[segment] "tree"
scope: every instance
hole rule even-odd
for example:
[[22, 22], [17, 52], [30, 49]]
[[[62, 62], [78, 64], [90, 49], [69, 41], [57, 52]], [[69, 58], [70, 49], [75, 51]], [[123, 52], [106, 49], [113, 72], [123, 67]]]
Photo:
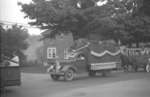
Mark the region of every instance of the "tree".
[[22, 52], [22, 50], [23, 50], [27, 49], [28, 45], [28, 43], [26, 41], [27, 37], [29, 36], [27, 32], [27, 30], [20, 26], [14, 25], [10, 28], [4, 29], [1, 25], [0, 28], [1, 32], [0, 30], [1, 40], [1, 55], [3, 55], [7, 57], [11, 58], [14, 52], [22, 59], [23, 58], [25, 58], [25, 56]]
[[123, 31], [127, 32], [129, 37], [128, 38], [126, 42], [127, 43], [131, 44], [132, 43], [136, 43], [137, 47], [139, 47], [139, 43], [142, 42], [149, 42], [150, 40], [150, 28], [149, 30], [150, 26], [150, 11], [148, 10], [150, 2], [149, 0], [143, 0], [139, 1], [139, 7], [133, 12], [131, 16], [124, 19], [123, 18], [119, 19], [122, 25], [123, 23], [124, 27], [122, 30]]
[[[29, 24], [40, 27], [42, 29], [50, 29], [51, 33], [44, 35], [45, 38], [49, 37], [53, 37], [58, 34], [63, 33], [73, 33], [74, 38], [76, 39], [82, 37], [86, 37], [90, 34], [92, 34], [96, 33], [103, 36], [111, 38], [116, 39], [115, 35], [119, 35], [119, 36], [123, 35], [128, 35], [128, 33], [126, 34], [126, 31], [122, 30], [124, 26], [124, 23], [120, 26], [115, 17], [125, 18], [129, 16], [138, 10], [141, 3], [138, 2], [142, 0], [34, 0], [29, 4], [25, 4], [19, 3], [22, 7], [22, 11], [26, 14], [25, 18], [28, 18], [34, 21], [30, 22], [29, 23]], [[121, 35], [117, 34], [116, 33], [116, 29], [121, 32], [122, 32]]]
[[143, 4], [142, 2], [143, 6], [140, 7], [139, 12], [140, 14], [144, 14], [145, 15], [150, 16], [150, 9], [149, 11], [150, 7], [149, 4], [150, 6], [150, 0], [143, 0]]
[[112, 18], [110, 23], [113, 23], [114, 25], [111, 30], [111, 32], [107, 31], [106, 36], [108, 36], [110, 38], [114, 38], [114, 40], [122, 40], [120, 41], [124, 44], [129, 44], [136, 43], [136, 46], [139, 47], [139, 43], [142, 42], [149, 42], [150, 40], [150, 13], [148, 9], [149, 7], [150, 1], [148, 0], [138, 0], [137, 3], [137, 5], [135, 4], [134, 3], [135, 7], [136, 8], [132, 7], [134, 8], [128, 12], [132, 11], [131, 12], [131, 14], [120, 14], [116, 16], [113, 19]]
[[146, 16], [142, 16], [144, 15], [140, 16], [135, 16], [130, 19], [126, 21], [127, 25], [125, 30], [126, 30], [130, 33], [130, 37], [131, 35], [132, 37], [130, 41], [134, 43], [136, 43], [137, 47], [139, 47], [139, 43], [142, 42], [146, 42], [150, 41], [149, 37], [150, 39], [150, 28], [149, 30], [150, 26], [150, 17]]

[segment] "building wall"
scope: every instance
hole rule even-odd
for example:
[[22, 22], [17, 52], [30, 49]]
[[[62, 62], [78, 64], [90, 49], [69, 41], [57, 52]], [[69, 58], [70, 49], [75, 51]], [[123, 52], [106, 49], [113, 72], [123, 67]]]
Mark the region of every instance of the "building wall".
[[64, 59], [64, 54], [65, 56], [64, 51], [65, 50], [71, 46], [72, 46], [73, 42], [73, 39], [72, 34], [66, 34], [64, 35], [60, 35], [55, 38], [57, 39], [46, 39], [44, 40], [44, 44], [43, 53], [44, 61], [51, 60], [55, 60], [53, 59], [48, 59], [47, 54], [48, 53], [47, 50], [48, 48], [55, 47], [56, 49], [56, 54], [57, 58], [62, 59]]

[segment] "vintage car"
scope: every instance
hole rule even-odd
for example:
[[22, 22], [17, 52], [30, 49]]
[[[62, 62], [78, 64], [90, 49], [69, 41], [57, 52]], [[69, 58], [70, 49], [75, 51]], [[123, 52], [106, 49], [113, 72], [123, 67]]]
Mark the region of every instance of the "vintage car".
[[50, 66], [49, 70], [48, 70], [50, 73], [52, 79], [54, 80], [58, 80], [59, 78], [59, 77], [63, 76], [66, 81], [72, 80], [75, 76], [75, 74], [78, 74], [83, 72], [87, 72], [88, 68], [87, 70], [87, 65], [85, 60], [86, 59], [82, 58], [78, 57], [80, 58], [70, 59], [58, 60], [57, 59], [56, 64]]
[[[55, 63], [48, 68], [48, 72], [50, 73], [51, 77], [53, 80], [57, 80], [61, 77], [64, 77], [64, 80], [68, 81], [73, 80], [76, 74], [80, 74], [81, 73], [86, 72], [90, 75], [88, 76], [95, 76], [97, 72], [101, 72], [104, 76], [109, 72], [112, 70], [116, 70], [121, 66], [120, 59], [120, 50], [116, 45], [112, 45], [112, 53], [111, 50], [109, 52], [110, 47], [109, 49], [110, 44], [105, 43], [100, 43], [96, 42], [98, 43], [88, 43], [87, 45], [83, 46], [82, 47], [75, 50], [74, 49], [74, 53], [72, 53], [72, 57], [71, 55], [68, 59], [59, 60], [59, 59], [55, 61]], [[107, 46], [105, 45], [107, 44]]]

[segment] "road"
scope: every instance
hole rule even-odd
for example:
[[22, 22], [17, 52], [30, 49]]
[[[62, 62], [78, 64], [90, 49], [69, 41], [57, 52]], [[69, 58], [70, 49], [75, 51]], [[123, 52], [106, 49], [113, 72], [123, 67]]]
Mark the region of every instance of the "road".
[[118, 73], [112, 73], [110, 76], [106, 77], [99, 76], [95, 77], [89, 77], [85, 74], [84, 74], [81, 76], [77, 76], [77, 77], [74, 81], [68, 82], [59, 81], [55, 82], [51, 80], [48, 74], [36, 74], [26, 73], [22, 73], [22, 85], [18, 87], [7, 87], [5, 93], [6, 94], [1, 96], [5, 97], [53, 97], [53, 95], [60, 94], [69, 91], [82, 88], [88, 88], [93, 87], [99, 85], [105, 85], [113, 83], [126, 81], [126, 82], [134, 80], [134, 81], [138, 80], [137, 81], [142, 79], [143, 80], [150, 82], [150, 73], [141, 72], [135, 73], [126, 73], [120, 72]]

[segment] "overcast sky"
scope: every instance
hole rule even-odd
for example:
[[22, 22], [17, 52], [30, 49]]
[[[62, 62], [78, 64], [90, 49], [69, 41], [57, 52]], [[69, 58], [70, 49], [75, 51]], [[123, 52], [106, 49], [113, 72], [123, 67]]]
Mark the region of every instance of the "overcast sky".
[[[21, 7], [17, 5], [17, 2], [28, 3], [32, 2], [30, 1], [32, 0], [0, 0], [0, 21], [11, 22], [19, 23], [24, 24], [26, 24], [27, 25], [29, 21], [28, 19], [24, 19], [24, 15], [25, 16], [23, 12], [20, 11]], [[41, 33], [41, 31], [39, 29], [35, 28], [28, 28], [29, 33], [32, 34], [36, 34], [36, 35]], [[96, 4], [99, 6], [100, 6], [107, 3], [107, 0], [103, 0], [105, 1], [101, 1]]]
[[[20, 11], [21, 7], [17, 5], [17, 2], [19, 1], [24, 3], [28, 3], [32, 1], [31, 0], [0, 0], [0, 21], [2, 21], [15, 22], [23, 24], [27, 24], [29, 20], [28, 19], [24, 19], [24, 15], [25, 17], [24, 13], [23, 13]], [[35, 35], [40, 34], [41, 31], [39, 29], [35, 28], [28, 28], [29, 33], [32, 34], [37, 34]]]

